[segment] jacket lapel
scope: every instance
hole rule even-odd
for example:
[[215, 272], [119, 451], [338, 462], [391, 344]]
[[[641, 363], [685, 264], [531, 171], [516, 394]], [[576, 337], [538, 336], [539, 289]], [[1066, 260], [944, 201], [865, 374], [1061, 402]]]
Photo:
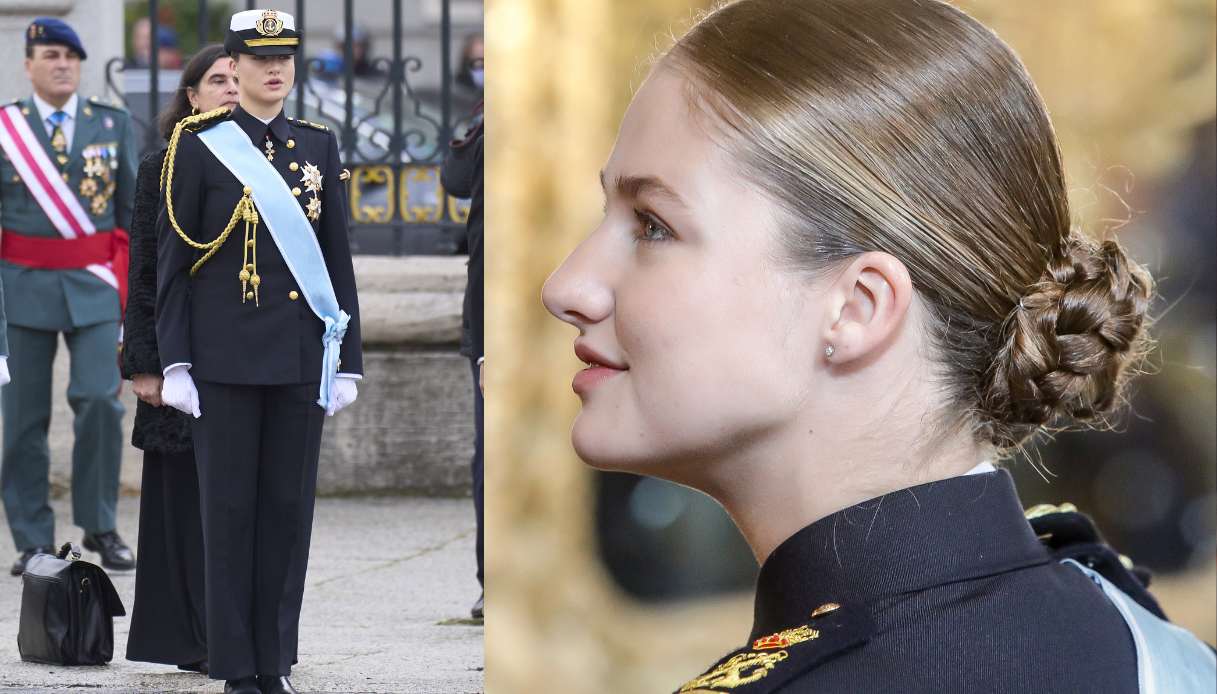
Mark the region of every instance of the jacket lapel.
[[50, 138], [46, 130], [46, 124], [44, 123], [32, 97], [28, 97], [20, 103], [22, 107], [26, 112], [26, 116], [27, 120], [46, 153], [55, 161], [54, 156], [54, 152], [51, 146]]
[[86, 115], [84, 111], [88, 101], [82, 98], [78, 98], [75, 126], [72, 145], [69, 155], [71, 161], [79, 160], [83, 147], [87, 144], [91, 144], [95, 138], [97, 119], [95, 111], [90, 109], [93, 115]]

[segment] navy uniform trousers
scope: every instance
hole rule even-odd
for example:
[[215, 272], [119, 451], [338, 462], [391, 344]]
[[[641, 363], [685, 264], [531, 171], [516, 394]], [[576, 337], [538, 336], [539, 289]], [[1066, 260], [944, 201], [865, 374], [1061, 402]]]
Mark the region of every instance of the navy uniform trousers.
[[316, 478], [324, 412], [316, 403], [319, 385], [248, 386], [197, 381], [203, 416], [194, 420], [193, 434], [200, 486], [206, 571], [207, 638], [211, 677], [233, 679], [250, 674], [288, 674], [296, 659], [299, 613], [302, 604], [312, 526]]

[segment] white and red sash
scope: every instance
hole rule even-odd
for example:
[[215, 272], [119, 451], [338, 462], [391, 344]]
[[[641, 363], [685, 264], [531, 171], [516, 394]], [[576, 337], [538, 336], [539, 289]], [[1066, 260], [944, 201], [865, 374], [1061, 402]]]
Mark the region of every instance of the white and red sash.
[[[18, 106], [13, 104], [0, 109], [0, 144], [28, 189], [61, 236], [66, 239], [74, 239], [95, 234], [97, 229], [75, 195], [64, 181]], [[84, 268], [124, 295], [123, 286], [127, 277], [120, 278], [116, 274], [113, 260], [103, 263], [89, 264]]]

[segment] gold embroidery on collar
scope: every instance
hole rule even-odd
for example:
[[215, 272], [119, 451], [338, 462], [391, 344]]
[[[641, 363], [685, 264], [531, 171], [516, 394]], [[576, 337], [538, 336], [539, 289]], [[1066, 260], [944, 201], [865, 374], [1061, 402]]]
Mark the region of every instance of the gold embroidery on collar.
[[787, 651], [783, 650], [772, 653], [762, 653], [752, 652], [740, 653], [706, 673], [686, 683], [679, 691], [686, 694], [700, 688], [710, 687], [732, 689], [755, 682], [767, 676], [777, 663], [787, 659], [789, 655]]
[[753, 644], [753, 650], [769, 650], [783, 648], [810, 640], [818, 638], [820, 632], [804, 625], [799, 627], [785, 630], [756, 640]]

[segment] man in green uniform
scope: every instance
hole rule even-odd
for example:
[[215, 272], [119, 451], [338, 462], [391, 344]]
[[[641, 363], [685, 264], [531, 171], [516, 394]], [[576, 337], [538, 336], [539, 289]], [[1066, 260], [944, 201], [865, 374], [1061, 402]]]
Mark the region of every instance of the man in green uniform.
[[19, 576], [31, 555], [54, 548], [54, 516], [48, 502], [49, 451], [47, 438], [51, 404], [53, 360], [61, 333], [72, 357], [67, 396], [75, 417], [72, 462], [73, 521], [85, 531], [84, 547], [100, 553], [104, 567], [121, 570], [134, 568], [134, 555], [115, 531], [124, 410], [118, 399], [120, 380], [116, 359], [126, 276], [126, 228], [131, 218], [136, 166], [135, 144], [128, 113], [111, 105], [77, 97], [81, 62], [87, 56], [75, 32], [61, 20], [37, 17], [27, 29], [25, 66], [34, 94], [0, 109], [0, 280], [7, 319], [8, 365], [16, 379], [2, 390], [3, 449], [0, 461], [0, 493], [18, 553], [11, 573]]

